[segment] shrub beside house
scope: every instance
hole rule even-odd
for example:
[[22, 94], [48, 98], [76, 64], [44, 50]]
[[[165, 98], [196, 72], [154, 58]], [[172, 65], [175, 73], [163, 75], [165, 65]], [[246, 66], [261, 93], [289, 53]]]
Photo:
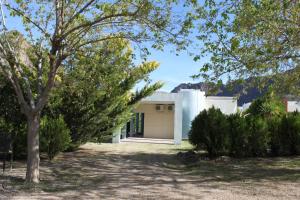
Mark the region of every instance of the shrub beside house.
[[276, 100], [264, 99], [258, 99], [251, 106], [246, 113], [242, 113], [232, 114], [228, 116], [224, 115], [221, 111], [215, 108], [211, 108], [203, 111], [194, 119], [189, 136], [189, 141], [197, 148], [202, 148], [206, 150], [211, 158], [218, 156], [229, 155], [235, 157], [246, 157], [269, 156], [283, 156], [300, 155], [300, 115], [298, 112], [290, 113], [284, 112], [281, 108], [282, 105]]

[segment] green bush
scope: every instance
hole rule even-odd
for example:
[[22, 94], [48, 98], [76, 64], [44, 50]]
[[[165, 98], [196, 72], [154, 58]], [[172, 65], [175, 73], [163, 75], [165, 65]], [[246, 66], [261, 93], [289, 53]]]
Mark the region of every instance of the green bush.
[[283, 155], [299, 155], [300, 153], [300, 115], [297, 113], [293, 113], [287, 115], [282, 118], [279, 133], [280, 154]]
[[228, 139], [228, 124], [225, 116], [220, 110], [213, 107], [208, 110], [203, 111], [192, 121], [192, 125], [191, 130], [189, 134], [189, 141], [197, 148], [203, 148], [207, 151], [210, 158], [215, 157], [219, 155], [227, 149]]
[[286, 110], [285, 105], [281, 99], [273, 96], [272, 95], [268, 95], [263, 97], [258, 98], [252, 102], [249, 108], [247, 109], [246, 113], [247, 113], [253, 116], [268, 117], [277, 116], [281, 116], [286, 113]]
[[11, 84], [7, 80], [2, 77], [0, 72], [0, 132], [12, 135], [13, 143], [13, 151], [15, 159], [26, 159], [27, 155], [27, 126], [26, 119], [25, 115], [21, 112], [19, 104], [13, 88]]
[[[300, 114], [297, 112], [285, 114], [281, 112], [263, 112], [259, 114], [253, 113], [245, 117], [239, 114], [240, 113], [230, 115], [226, 117], [223, 115], [219, 109], [211, 108], [211, 109], [202, 111], [193, 121], [191, 130], [189, 134], [189, 141], [197, 148], [201, 148], [207, 151], [211, 158], [217, 156], [223, 155], [227, 153], [234, 157], [243, 157], [254, 156], [252, 157], [271, 155], [275, 156], [300, 155]], [[256, 105], [251, 112], [255, 110]]]
[[269, 118], [267, 124], [268, 122], [268, 128], [270, 139], [270, 146], [271, 154], [274, 156], [279, 156], [280, 154], [280, 144], [281, 140], [280, 133], [280, 129], [282, 117], [276, 116]]
[[245, 157], [249, 155], [249, 147], [248, 145], [249, 133], [247, 121], [244, 117], [237, 113], [238, 114], [233, 114], [227, 117], [229, 128], [228, 127], [229, 141], [229, 153], [231, 156], [238, 157]]
[[14, 135], [13, 140], [13, 147], [14, 159], [26, 159], [27, 157], [27, 128], [24, 128], [24, 130], [19, 132], [18, 133]]
[[13, 150], [14, 156], [13, 154], [14, 159], [26, 159], [27, 155], [27, 132], [27, 128], [25, 123], [15, 124], [17, 123], [12, 123], [8, 121], [4, 120], [3, 120], [0, 115], [0, 132], [3, 133], [11, 135], [12, 140], [12, 144]]
[[67, 149], [68, 148], [71, 141], [70, 135], [70, 131], [64, 121], [62, 116], [59, 116], [59, 118], [55, 119], [50, 118], [46, 116], [42, 118], [41, 122], [40, 133], [41, 151], [47, 152], [47, 154], [50, 160], [52, 160], [58, 153], [63, 151]]
[[248, 147], [250, 152], [250, 156], [263, 156], [267, 154], [269, 142], [269, 138], [268, 125], [265, 119], [261, 117], [255, 117], [251, 116], [247, 118], [248, 130], [249, 130]]

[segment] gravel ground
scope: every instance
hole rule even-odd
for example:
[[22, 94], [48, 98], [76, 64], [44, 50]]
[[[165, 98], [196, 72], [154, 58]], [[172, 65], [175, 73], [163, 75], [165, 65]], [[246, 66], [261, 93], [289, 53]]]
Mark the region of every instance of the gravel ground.
[[15, 163], [14, 169], [6, 176], [1, 177], [0, 181], [6, 184], [2, 190], [0, 186], [0, 199], [107, 199], [111, 200], [118, 199], [181, 199], [232, 199], [243, 200], [260, 199], [264, 200], [271, 199], [300, 199], [300, 157], [288, 158], [258, 159], [219, 161], [200, 161], [192, 165], [184, 165], [176, 158], [176, 153], [181, 150], [191, 148], [187, 145], [179, 146], [164, 144], [140, 144], [136, 143], [116, 144], [97, 144], [89, 143], [76, 152], [63, 153], [53, 161], [41, 160], [41, 182], [38, 186], [29, 188], [23, 184], [25, 171], [25, 162]]

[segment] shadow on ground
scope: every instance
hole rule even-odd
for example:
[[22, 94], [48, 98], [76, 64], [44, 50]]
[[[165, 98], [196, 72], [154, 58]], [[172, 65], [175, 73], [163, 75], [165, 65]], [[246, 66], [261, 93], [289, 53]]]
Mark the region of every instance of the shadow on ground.
[[[23, 178], [17, 167], [10, 176], [2, 177], [11, 181], [7, 188], [18, 192], [15, 194], [24, 195], [32, 195], [39, 198], [52, 196], [58, 198], [77, 198], [90, 199], [94, 198], [111, 199], [119, 198], [130, 199], [138, 199], [142, 197], [148, 199], [154, 199], [158, 197], [161, 199], [181, 199], [184, 197], [189, 197], [189, 199], [200, 199], [217, 190], [223, 191], [229, 186], [238, 193], [247, 194], [247, 186], [256, 187], [265, 187], [271, 190], [276, 189], [277, 185], [267, 184], [271, 182], [276, 183], [296, 183], [299, 187], [300, 173], [300, 158], [264, 159], [236, 160], [227, 162], [201, 161], [195, 164], [188, 166], [183, 164], [179, 161], [174, 153], [166, 152], [126, 152], [104, 151], [100, 150], [82, 149], [76, 152], [71, 152], [65, 153], [52, 162], [44, 160], [41, 164], [41, 184], [35, 187], [30, 189], [23, 185]], [[23, 164], [19, 162], [19, 169], [24, 170]]]

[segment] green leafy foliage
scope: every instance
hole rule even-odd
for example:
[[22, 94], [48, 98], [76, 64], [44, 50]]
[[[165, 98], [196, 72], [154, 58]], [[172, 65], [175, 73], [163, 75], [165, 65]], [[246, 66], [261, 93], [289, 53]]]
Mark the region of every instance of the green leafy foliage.
[[267, 115], [263, 114], [249, 115], [243, 115], [238, 113], [227, 116], [227, 117], [213, 108], [209, 110], [204, 110], [196, 117], [192, 123], [192, 127], [189, 136], [189, 142], [197, 147], [195, 148], [207, 150], [211, 158], [217, 156], [224, 155], [228, 155], [241, 158], [246, 157], [277, 156], [283, 156], [300, 155], [300, 115], [298, 112], [279, 115]]
[[[148, 79], [148, 74], [158, 67], [158, 63], [154, 62], [145, 62], [140, 65], [133, 64], [132, 50], [127, 40], [116, 39], [112, 42], [106, 42], [105, 44], [95, 46], [84, 54], [78, 54], [71, 65], [64, 71], [61, 70], [57, 76], [57, 83], [52, 93], [48, 104], [41, 115], [50, 119], [63, 117], [70, 131], [72, 142], [69, 146], [68, 150], [75, 150], [79, 145], [89, 141], [93, 141], [100, 142], [111, 139], [112, 131], [117, 127], [124, 124], [130, 117], [132, 109], [139, 100], [149, 95], [162, 86], [160, 82], [152, 83]], [[26, 118], [20, 112], [16, 96], [13, 89], [4, 78], [1, 82], [0, 94], [1, 102], [0, 124], [1, 130], [10, 134], [16, 135], [14, 145], [16, 157], [21, 158], [26, 158], [26, 143], [27, 139], [26, 126]], [[135, 92], [132, 91], [136, 84], [143, 80], [147, 83], [139, 90]], [[43, 152], [49, 149], [41, 148]], [[43, 135], [39, 139], [44, 140]]]
[[280, 146], [279, 151], [281, 155], [299, 155], [300, 153], [300, 117], [299, 113], [295, 113], [284, 116], [282, 119], [281, 124], [279, 131], [279, 142]]
[[26, 130], [26, 118], [22, 113], [18, 104], [17, 98], [10, 83], [0, 74], [0, 132], [12, 135], [13, 145], [14, 157], [20, 159], [26, 158], [26, 135], [27, 137]]
[[280, 151], [281, 145], [280, 126], [281, 128], [282, 118], [285, 116], [274, 116], [269, 118], [268, 119], [268, 128], [270, 136], [270, 147], [271, 153], [273, 156], [277, 156], [281, 155]]
[[[79, 54], [74, 60], [72, 65], [68, 71], [63, 75], [63, 80], [59, 88], [55, 90], [50, 102], [49, 110], [53, 115], [62, 114], [64, 119], [71, 131], [72, 144], [72, 148], [76, 148], [79, 145], [88, 141], [95, 141], [99, 142], [110, 139], [114, 129], [125, 124], [129, 119], [133, 108], [139, 100], [151, 94], [162, 86], [161, 82], [151, 83], [147, 76], [159, 66], [157, 62], [145, 62], [140, 65], [133, 64], [132, 50], [127, 40], [120, 39], [116, 39], [101, 45], [94, 46], [85, 53]], [[132, 91], [136, 84], [141, 81], [146, 81], [146, 85], [136, 92]]]
[[251, 83], [262, 89], [267, 85], [272, 85], [276, 92], [286, 94], [299, 94], [299, 87], [295, 87], [299, 82], [300, 71], [299, 64], [300, 55], [298, 50], [300, 45], [299, 38], [300, 1], [281, 0], [283, 1], [265, 0], [252, 1], [242, 0], [205, 0], [199, 12], [200, 22], [198, 39], [204, 45], [200, 52], [196, 56], [204, 57], [209, 56], [210, 60], [201, 67], [198, 77], [204, 78], [208, 81], [216, 81], [220, 79], [230, 81], [236, 79], [245, 81], [249, 77], [253, 78], [257, 77], [259, 81]]
[[67, 149], [71, 141], [70, 132], [70, 131], [64, 121], [62, 116], [60, 116], [56, 119], [54, 119], [50, 118], [46, 116], [41, 119], [41, 125], [40, 129], [41, 137], [40, 142], [42, 151], [47, 152], [48, 157], [51, 161], [59, 152], [61, 152]]
[[228, 124], [225, 115], [218, 109], [213, 107], [208, 110], [203, 111], [193, 120], [191, 130], [189, 134], [189, 141], [198, 148], [203, 148], [207, 151], [210, 158], [216, 157], [225, 151], [227, 147], [228, 143]]
[[279, 98], [272, 96], [266, 95], [266, 96], [258, 98], [252, 102], [250, 106], [247, 110], [246, 113], [247, 113], [253, 116], [270, 117], [274, 116], [276, 117], [281, 116], [286, 113], [286, 108], [282, 100]]
[[250, 153], [251, 156], [263, 156], [267, 155], [269, 140], [269, 136], [268, 127], [267, 123], [265, 119], [261, 117], [252, 117], [252, 116], [247, 118], [248, 127], [250, 132], [248, 140], [248, 146]]
[[249, 140], [249, 136], [251, 132], [250, 131], [248, 127], [248, 123], [245, 117], [244, 117], [240, 115], [242, 114], [238, 113], [236, 114], [232, 114], [227, 117], [229, 128], [228, 127], [229, 141], [229, 154], [235, 157], [245, 157], [249, 155], [249, 144], [248, 146]]

